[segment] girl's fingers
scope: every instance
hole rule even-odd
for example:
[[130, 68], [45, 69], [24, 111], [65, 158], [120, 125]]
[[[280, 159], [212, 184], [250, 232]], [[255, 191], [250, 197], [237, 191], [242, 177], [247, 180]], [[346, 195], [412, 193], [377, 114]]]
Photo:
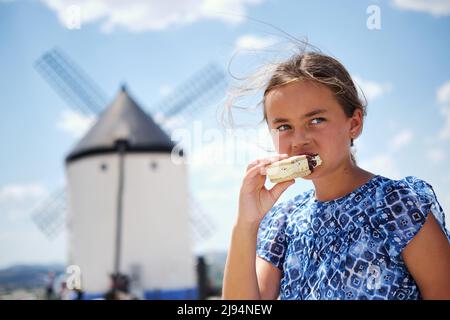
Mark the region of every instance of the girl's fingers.
[[271, 194], [273, 199], [278, 200], [278, 199], [285, 190], [290, 186], [295, 183], [295, 180], [293, 179], [291, 180], [286, 181], [279, 183], [278, 183], [269, 190], [269, 191]]
[[288, 157], [288, 155], [284, 154], [276, 156], [257, 160], [259, 163], [255, 165], [248, 171], [247, 172], [247, 177], [253, 177], [259, 174], [264, 176], [267, 175], [267, 171], [266, 167], [272, 163]]
[[260, 168], [260, 174], [263, 175], [267, 175], [267, 166], [282, 159], [287, 158], [287, 155], [282, 155], [274, 157], [263, 159], [261, 162], [262, 166]]
[[246, 171], [248, 171], [255, 166], [259, 164], [259, 160], [257, 159], [253, 161], [248, 164]]
[[261, 169], [264, 168], [265, 164], [264, 163], [260, 163], [253, 167], [247, 172], [246, 177], [251, 178], [257, 176], [259, 174], [260, 174]]
[[256, 166], [260, 164], [270, 164], [279, 160], [286, 158], [288, 158], [288, 155], [286, 154], [281, 154], [261, 159], [257, 159], [251, 162], [247, 167], [247, 171], [248, 171]]

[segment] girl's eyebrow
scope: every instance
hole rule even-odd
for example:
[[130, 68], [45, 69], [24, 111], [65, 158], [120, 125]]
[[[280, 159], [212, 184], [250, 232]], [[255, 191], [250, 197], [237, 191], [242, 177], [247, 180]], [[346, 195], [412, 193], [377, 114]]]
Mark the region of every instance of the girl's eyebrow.
[[[302, 119], [308, 118], [315, 115], [325, 113], [328, 111], [325, 109], [316, 109], [302, 116]], [[284, 122], [288, 122], [289, 120], [290, 119], [282, 118], [273, 118], [275, 119], [271, 122], [274, 124]]]

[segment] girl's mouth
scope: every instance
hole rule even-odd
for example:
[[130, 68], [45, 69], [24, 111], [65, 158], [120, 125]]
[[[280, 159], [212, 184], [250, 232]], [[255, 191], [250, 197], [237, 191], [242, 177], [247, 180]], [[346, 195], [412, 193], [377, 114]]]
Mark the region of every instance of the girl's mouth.
[[292, 155], [294, 156], [306, 155], [314, 157], [318, 155], [318, 153], [306, 152], [302, 153]]

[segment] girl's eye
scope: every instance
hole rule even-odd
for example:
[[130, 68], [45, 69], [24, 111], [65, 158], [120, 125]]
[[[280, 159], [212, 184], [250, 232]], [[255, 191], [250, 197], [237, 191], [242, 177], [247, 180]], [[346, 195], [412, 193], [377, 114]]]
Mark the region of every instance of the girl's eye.
[[277, 128], [278, 131], [283, 131], [287, 130], [290, 126], [285, 124], [283, 125], [282, 125], [278, 127]]
[[[311, 120], [312, 125], [313, 124], [319, 124], [324, 121], [326, 120], [323, 118], [315, 118]], [[316, 119], [317, 120], [320, 122], [317, 123]]]

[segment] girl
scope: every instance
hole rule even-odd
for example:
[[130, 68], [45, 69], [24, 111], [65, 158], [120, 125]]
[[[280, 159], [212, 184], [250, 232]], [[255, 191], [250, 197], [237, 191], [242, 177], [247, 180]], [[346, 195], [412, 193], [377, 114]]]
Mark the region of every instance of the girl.
[[[444, 213], [430, 184], [412, 175], [397, 181], [365, 170], [357, 165], [350, 148], [362, 131], [365, 106], [360, 100], [352, 79], [342, 64], [333, 58], [316, 52], [303, 52], [278, 65], [265, 88], [263, 102], [264, 118], [271, 132], [278, 156], [256, 160], [249, 164], [240, 189], [238, 212], [226, 263], [223, 286], [223, 299], [359, 299], [450, 299], [450, 236], [445, 227]], [[294, 180], [279, 183], [269, 190], [265, 188], [266, 168], [270, 163], [296, 155], [319, 154], [323, 162], [305, 179], [313, 181], [314, 188], [280, 204], [274, 205], [284, 191], [293, 184]]]

